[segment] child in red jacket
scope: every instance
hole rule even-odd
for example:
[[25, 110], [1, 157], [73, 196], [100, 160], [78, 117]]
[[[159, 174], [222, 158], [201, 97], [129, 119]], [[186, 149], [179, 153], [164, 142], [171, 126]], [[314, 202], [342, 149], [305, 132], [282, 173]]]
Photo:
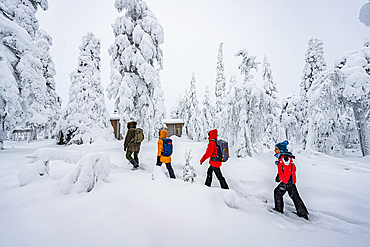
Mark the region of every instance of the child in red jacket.
[[292, 159], [295, 158], [292, 153], [287, 150], [288, 141], [284, 141], [275, 145], [275, 156], [278, 160], [276, 162], [278, 169], [278, 177], [276, 178], [276, 182], [280, 182], [274, 191], [275, 210], [283, 214], [284, 203], [283, 196], [288, 190], [288, 194], [292, 199], [294, 204], [297, 211], [297, 215], [304, 218], [308, 220], [308, 211], [304, 204], [304, 203], [299, 194], [296, 185], [296, 167]]
[[206, 159], [210, 158], [209, 163], [210, 165], [207, 171], [207, 177], [205, 183], [205, 185], [209, 187], [211, 186], [213, 173], [214, 171], [220, 183], [221, 188], [224, 189], [229, 189], [228, 185], [220, 170], [221, 163], [220, 161], [216, 161], [213, 159], [217, 157], [217, 146], [215, 141], [217, 140], [218, 133], [217, 129], [215, 129], [208, 132], [208, 137], [209, 141], [208, 146], [206, 152], [201, 159], [200, 162], [201, 166]]

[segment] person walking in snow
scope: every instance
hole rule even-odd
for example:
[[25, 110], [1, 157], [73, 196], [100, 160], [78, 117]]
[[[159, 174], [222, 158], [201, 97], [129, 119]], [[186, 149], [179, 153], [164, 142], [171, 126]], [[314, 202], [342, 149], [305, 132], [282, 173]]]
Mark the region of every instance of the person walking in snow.
[[298, 192], [296, 185], [296, 167], [293, 161], [295, 157], [292, 153], [288, 151], [287, 146], [289, 144], [288, 141], [284, 141], [275, 145], [275, 156], [278, 160], [274, 163], [278, 166], [278, 175], [276, 178], [276, 182], [280, 182], [274, 190], [274, 198], [275, 206], [274, 210], [280, 213], [283, 213], [284, 206], [284, 202], [283, 197], [288, 190], [288, 194], [293, 201], [297, 212], [298, 216], [308, 220], [309, 213], [305, 205]]
[[[141, 143], [143, 136], [142, 134], [142, 138], [140, 142], [136, 141], [135, 140], [137, 122], [133, 121], [127, 123], [127, 131], [124, 142], [124, 150], [126, 153], [126, 159], [132, 164], [134, 168], [138, 168], [139, 166], [139, 160], [138, 156], [140, 151]], [[135, 157], [132, 157], [132, 153], [133, 155]]]
[[228, 185], [226, 181], [221, 172], [221, 161], [217, 161], [216, 156], [217, 158], [217, 147], [216, 142], [218, 134], [218, 133], [217, 129], [214, 129], [208, 132], [208, 138], [209, 142], [205, 153], [201, 159], [200, 162], [200, 166], [207, 159], [209, 158], [209, 163], [210, 165], [207, 171], [207, 175], [205, 183], [206, 186], [210, 187], [212, 182], [213, 172], [214, 172], [220, 183], [221, 188], [224, 189], [229, 189]]
[[[166, 144], [166, 149], [169, 144], [171, 149], [170, 153], [172, 154], [172, 142], [170, 139], [167, 139], [168, 132], [165, 130], [160, 130], [158, 142], [158, 146], [157, 161], [156, 165], [161, 167], [162, 163], [165, 163], [167, 168], [170, 178], [176, 179], [176, 177], [173, 169], [171, 165], [171, 155], [166, 154], [164, 144]], [[170, 141], [171, 143], [166, 143]]]

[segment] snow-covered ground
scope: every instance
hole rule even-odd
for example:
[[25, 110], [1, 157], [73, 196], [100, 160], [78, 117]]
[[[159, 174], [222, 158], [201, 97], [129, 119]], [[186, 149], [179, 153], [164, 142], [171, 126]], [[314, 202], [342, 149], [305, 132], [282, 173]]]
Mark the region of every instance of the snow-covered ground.
[[[345, 158], [335, 158], [319, 154], [308, 155], [297, 147], [288, 146], [296, 156], [298, 190], [310, 213], [310, 222], [293, 215], [294, 208], [289, 196], [285, 195], [285, 216], [267, 210], [273, 206], [273, 191], [275, 187], [276, 168], [272, 151], [249, 158], [239, 159], [232, 157], [221, 168], [231, 190], [222, 190], [215, 176], [211, 188], [203, 185], [208, 164], [199, 165], [199, 161], [205, 150], [207, 143], [197, 143], [184, 138], [172, 137], [174, 145], [173, 164], [177, 179], [168, 179], [165, 166], [155, 168], [157, 141], [144, 142], [139, 156], [141, 169], [133, 170], [126, 160], [119, 141], [81, 145], [57, 146], [50, 140], [34, 141], [30, 143], [20, 142], [5, 142], [5, 149], [0, 152], [0, 247], [27, 246], [175, 246], [344, 246], [370, 246], [370, 157], [361, 158], [359, 152], [348, 152]], [[193, 157], [191, 161], [197, 172], [196, 183], [186, 183], [182, 181], [182, 167], [185, 163], [184, 153], [191, 148]], [[41, 177], [36, 173], [45, 173]]]

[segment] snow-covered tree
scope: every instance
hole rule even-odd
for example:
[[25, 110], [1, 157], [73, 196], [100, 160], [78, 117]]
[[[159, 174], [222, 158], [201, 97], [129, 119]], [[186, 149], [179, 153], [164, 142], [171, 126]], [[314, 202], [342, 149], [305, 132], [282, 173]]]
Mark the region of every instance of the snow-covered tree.
[[[239, 67], [241, 74], [244, 78], [242, 83], [237, 83], [234, 90], [235, 104], [235, 111], [237, 115], [237, 119], [234, 120], [237, 124], [236, 141], [237, 148], [236, 153], [237, 157], [253, 156], [253, 145], [252, 141], [254, 137], [258, 138], [257, 135], [262, 132], [256, 129], [261, 128], [261, 122], [256, 121], [259, 116], [260, 112], [255, 115], [253, 114], [259, 110], [255, 109], [259, 106], [260, 102], [258, 98], [260, 96], [259, 91], [255, 87], [255, 83], [250, 80], [254, 78], [250, 73], [252, 69], [258, 70], [258, 66], [259, 62], [255, 62], [256, 56], [250, 56], [246, 50], [240, 50], [234, 55], [243, 57]], [[262, 140], [260, 139], [254, 139], [257, 142]], [[250, 129], [253, 125], [254, 129]]]
[[323, 42], [318, 39], [310, 39], [308, 43], [308, 47], [307, 51], [305, 55], [305, 61], [306, 63], [303, 72], [303, 76], [302, 81], [300, 85], [300, 93], [301, 103], [302, 119], [300, 120], [301, 126], [303, 147], [305, 148], [306, 144], [306, 139], [308, 132], [308, 115], [307, 117], [308, 111], [308, 103], [307, 94], [314, 80], [316, 80], [320, 73], [326, 69], [326, 64], [323, 53], [324, 53], [323, 46]]
[[34, 40], [39, 27], [35, 14], [39, 5], [43, 10], [47, 10], [48, 6], [47, 0], [30, 1], [24, 0], [9, 0], [7, 1], [1, 1], [0, 6], [1, 11], [0, 20], [0, 77], [0, 149], [7, 132], [11, 131], [16, 127], [30, 127], [34, 129], [33, 133], [35, 133], [35, 128], [46, 124], [48, 115], [46, 103], [48, 99], [46, 92], [46, 81], [43, 75], [42, 64], [37, 55], [37, 48]]
[[359, 19], [365, 26], [370, 27], [370, 3], [367, 3], [363, 5], [360, 10], [359, 15]]
[[109, 114], [105, 106], [104, 93], [101, 83], [100, 50], [101, 46], [100, 39], [96, 38], [94, 34], [89, 32], [82, 40], [82, 43], [79, 47], [80, 52], [78, 60], [78, 67], [70, 74], [71, 84], [69, 91], [69, 101], [64, 111], [63, 115], [58, 123], [58, 144], [70, 144], [74, 143], [78, 144], [94, 142], [97, 138], [103, 138], [107, 140], [113, 139], [113, 129], [110, 123]]
[[[144, 135], [149, 140], [157, 134], [159, 129], [163, 127], [162, 120], [165, 113], [163, 92], [161, 88], [158, 71], [163, 69], [163, 56], [162, 51], [159, 46], [164, 42], [163, 28], [145, 2], [141, 0], [116, 0], [114, 5], [118, 12], [125, 11], [125, 15], [117, 18], [114, 24], [112, 25], [115, 38], [114, 44], [110, 46], [109, 51], [111, 58], [111, 82], [107, 89], [108, 97], [115, 100], [114, 110], [120, 115], [122, 123], [127, 122], [134, 119], [144, 131]], [[126, 131], [126, 124], [121, 130], [123, 136]]]
[[[216, 104], [215, 113], [219, 116], [220, 113], [222, 110], [224, 106], [224, 104], [226, 92], [225, 87], [226, 89], [226, 79], [224, 69], [223, 55], [223, 51], [222, 49], [223, 43], [220, 43], [219, 46], [217, 61], [217, 70], [215, 88]], [[216, 123], [216, 126], [218, 127], [222, 124], [220, 123]], [[220, 117], [218, 116], [216, 119], [220, 119]]]
[[291, 143], [297, 143], [299, 142], [301, 133], [300, 128], [300, 119], [302, 119], [301, 115], [300, 99], [294, 95], [290, 95], [285, 98], [284, 99], [282, 103], [282, 112], [280, 118], [281, 126], [284, 128], [285, 132], [285, 138], [282, 139], [288, 140]]
[[266, 56], [264, 58], [262, 65], [262, 73], [264, 84], [263, 88], [265, 92], [263, 103], [266, 114], [264, 124], [265, 122], [265, 130], [264, 141], [263, 145], [269, 149], [271, 145], [272, 146], [277, 143], [280, 138], [280, 124], [279, 117], [281, 110], [281, 106], [277, 96], [276, 84], [273, 78], [271, 68]]
[[42, 65], [42, 74], [46, 81], [46, 92], [47, 96], [46, 98], [45, 105], [48, 121], [45, 132], [47, 137], [52, 137], [53, 133], [52, 132], [55, 128], [57, 122], [60, 117], [61, 113], [61, 98], [57, 95], [56, 90], [56, 85], [54, 77], [56, 73], [55, 65], [50, 54], [50, 48], [52, 45], [52, 37], [43, 30], [38, 30], [36, 34], [36, 39], [35, 39], [37, 50], [37, 57], [39, 58]]
[[[215, 112], [214, 107], [213, 107], [209, 96], [210, 94], [208, 86], [206, 86], [205, 91], [204, 100], [203, 98], [202, 104], [203, 106], [201, 112], [201, 117], [204, 131], [207, 132], [212, 129], [214, 128]], [[206, 137], [206, 135], [203, 136]]]
[[343, 92], [343, 96], [348, 102], [352, 106], [358, 132], [359, 140], [363, 156], [370, 155], [370, 68], [370, 47], [365, 47], [357, 51], [346, 52], [338, 57], [335, 62], [335, 67], [340, 69], [344, 73], [345, 81], [345, 87]]
[[193, 140], [197, 141], [201, 141], [204, 135], [203, 124], [202, 125], [201, 113], [199, 109], [199, 104], [197, 98], [196, 91], [196, 87], [195, 85], [196, 81], [195, 76], [195, 72], [194, 74], [193, 72], [192, 77], [190, 84], [190, 89], [186, 96], [187, 105], [186, 106], [184, 116], [184, 129], [186, 134]]
[[191, 150], [192, 152], [191, 148], [190, 151], [186, 151], [184, 156], [185, 160], [185, 163], [183, 167], [183, 181], [186, 182], [191, 182], [191, 183], [195, 182], [195, 177], [197, 177], [196, 171], [192, 165], [191, 166], [190, 162], [193, 157], [191, 154]]
[[341, 125], [340, 117], [345, 110], [345, 106], [342, 97], [345, 83], [343, 74], [339, 69], [323, 71], [312, 84], [310, 89], [307, 94], [308, 102], [308, 115], [309, 119], [308, 122], [309, 126], [308, 129], [309, 133], [307, 137], [311, 139], [306, 142], [311, 145], [305, 148], [311, 148], [317, 151], [330, 155], [335, 156], [344, 154], [343, 131], [344, 128]]

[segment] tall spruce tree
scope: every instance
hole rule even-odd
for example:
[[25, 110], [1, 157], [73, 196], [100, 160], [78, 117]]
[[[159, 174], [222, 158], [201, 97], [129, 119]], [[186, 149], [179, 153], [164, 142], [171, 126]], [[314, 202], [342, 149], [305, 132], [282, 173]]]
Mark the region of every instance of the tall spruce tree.
[[303, 73], [302, 81], [300, 87], [300, 95], [301, 103], [302, 119], [300, 119], [302, 135], [302, 141], [303, 147], [305, 150], [307, 144], [308, 124], [309, 126], [308, 119], [308, 104], [307, 93], [315, 79], [316, 80], [320, 73], [326, 69], [326, 64], [323, 53], [324, 53], [323, 46], [323, 42], [318, 39], [310, 39], [308, 43], [308, 47], [307, 51], [305, 55], [305, 59], [306, 63], [304, 68]]
[[[216, 109], [215, 107], [216, 113], [215, 111], [216, 115], [219, 115], [223, 108], [225, 103], [224, 104], [226, 92], [225, 90], [226, 86], [226, 81], [225, 74], [224, 70], [225, 70], [224, 66], [223, 57], [223, 52], [222, 48], [224, 43], [220, 43], [219, 46], [217, 61], [217, 70], [215, 87], [216, 105]], [[216, 123], [217, 128], [220, 124], [221, 123]], [[219, 116], [215, 119], [220, 119]]]
[[[206, 86], [205, 91], [204, 98], [202, 102], [203, 107], [202, 108], [201, 113], [201, 117], [203, 125], [203, 130], [206, 132], [214, 128], [215, 111], [214, 107], [213, 107], [209, 96], [210, 94], [208, 86]], [[206, 137], [206, 135], [202, 135], [205, 137]]]
[[113, 129], [110, 123], [109, 114], [105, 106], [104, 93], [101, 83], [100, 70], [101, 72], [100, 61], [100, 48], [101, 46], [100, 39], [96, 38], [94, 34], [89, 32], [82, 40], [82, 44], [79, 46], [80, 54], [78, 60], [78, 67], [70, 74], [71, 84], [69, 91], [69, 101], [65, 109], [62, 117], [58, 123], [58, 137], [57, 139], [59, 144], [76, 144], [91, 143], [100, 138], [107, 140], [113, 139]]
[[[144, 135], [149, 140], [157, 134], [159, 129], [163, 127], [162, 120], [165, 113], [163, 92], [161, 88], [158, 71], [163, 69], [163, 56], [162, 51], [159, 46], [164, 42], [163, 28], [145, 2], [141, 0], [115, 0], [115, 8], [120, 12], [125, 11], [124, 16], [118, 17], [113, 25], [112, 25], [115, 37], [114, 43], [109, 49], [109, 54], [111, 57], [111, 82], [107, 89], [108, 97], [115, 100], [114, 108], [121, 118], [121, 122], [126, 123], [131, 120], [135, 120], [144, 131]], [[126, 125], [123, 123], [122, 134], [126, 133]]]

